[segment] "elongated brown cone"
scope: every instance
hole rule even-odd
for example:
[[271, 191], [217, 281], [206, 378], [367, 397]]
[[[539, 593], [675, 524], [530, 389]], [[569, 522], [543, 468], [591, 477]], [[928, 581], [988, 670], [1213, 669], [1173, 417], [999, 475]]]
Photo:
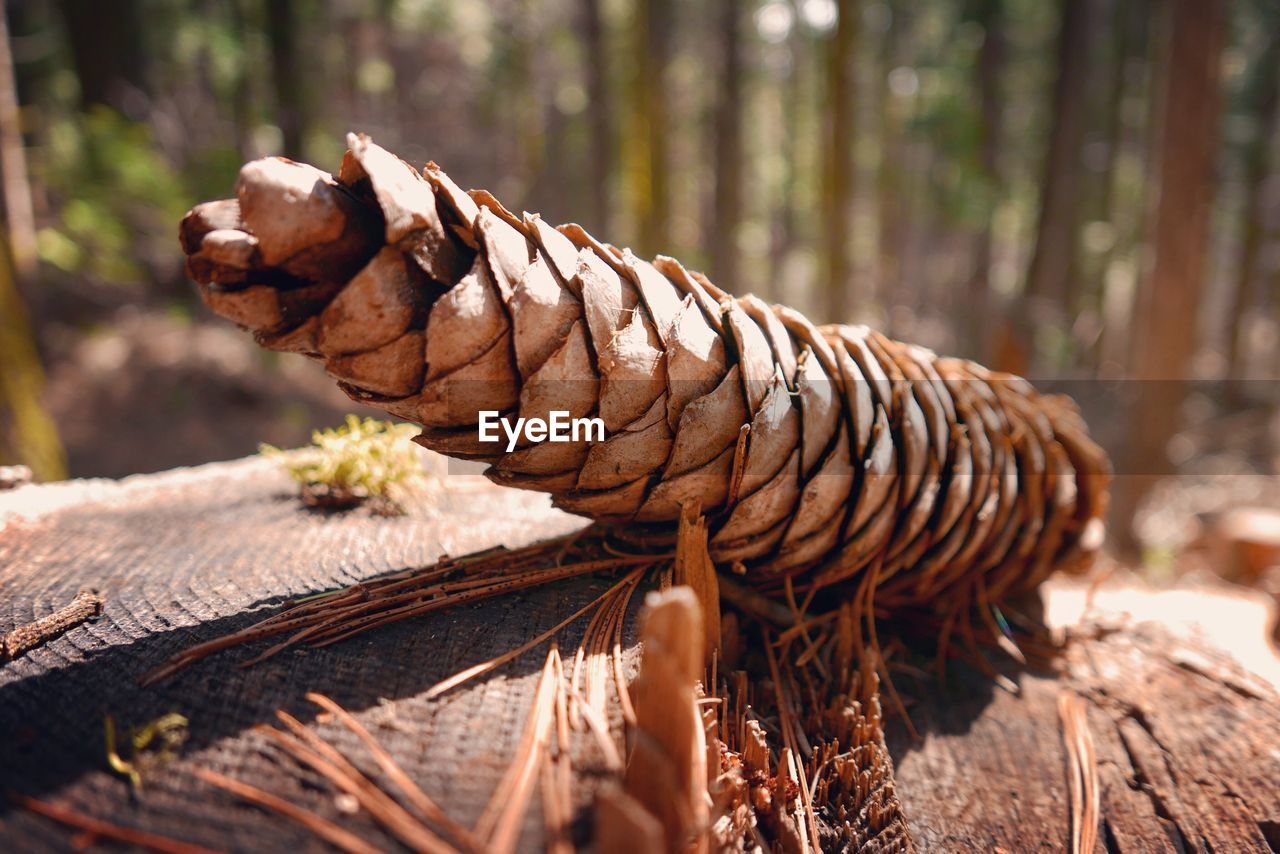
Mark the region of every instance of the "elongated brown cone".
[[[424, 426], [421, 443], [447, 455], [487, 461], [489, 477], [501, 484], [549, 492], [562, 509], [644, 530], [676, 522], [686, 501], [696, 501], [713, 519], [711, 548], [718, 561], [743, 561], [754, 584], [801, 571], [826, 584], [875, 568], [880, 603], [923, 601], [980, 577], [992, 598], [1037, 584], [1052, 567], [1079, 568], [1099, 545], [1110, 467], [1068, 398], [1040, 395], [1025, 381], [891, 340], [866, 327], [814, 326], [797, 312], [747, 296], [734, 298], [667, 256], [648, 262], [598, 241], [574, 224], [553, 228], [534, 215], [514, 216], [484, 191], [463, 192], [432, 163], [420, 173], [362, 136], [352, 136], [338, 176], [278, 157], [251, 162], [241, 170], [236, 199], [199, 205], [186, 216], [180, 233], [191, 273], [210, 309], [253, 331], [262, 346], [316, 357], [352, 397]], [[604, 441], [523, 443], [507, 453], [507, 440], [480, 442], [477, 420], [485, 409], [511, 417], [599, 417], [608, 431]]]

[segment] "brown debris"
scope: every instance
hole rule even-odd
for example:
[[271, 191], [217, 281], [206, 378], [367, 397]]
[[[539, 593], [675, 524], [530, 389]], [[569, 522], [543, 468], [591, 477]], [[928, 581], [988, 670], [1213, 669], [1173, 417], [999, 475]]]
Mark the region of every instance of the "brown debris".
[[1088, 725], [1086, 704], [1079, 696], [1065, 690], [1058, 696], [1058, 708], [1063, 730], [1063, 741], [1066, 749], [1071, 810], [1071, 854], [1090, 854], [1097, 844], [1101, 797], [1097, 761], [1093, 738]]
[[[913, 847], [894, 787], [892, 764], [884, 741], [877, 677], [867, 662], [849, 671], [851, 620], [840, 620], [834, 642], [826, 623], [819, 641], [825, 661], [797, 662], [790, 639], [779, 644], [766, 637], [767, 678], [739, 671], [726, 678], [709, 677], [720, 685], [718, 696], [703, 699], [697, 653], [701, 616], [696, 595], [686, 587], [650, 594], [643, 633], [644, 659], [633, 689], [637, 718], [623, 788], [599, 798], [596, 813], [596, 844], [628, 846], [628, 839], [644, 839], [660, 827], [665, 850], [737, 851], [753, 845], [785, 851], [909, 851]], [[838, 671], [833, 678], [819, 678], [819, 669]]]
[[[632, 690], [637, 715], [632, 748], [623, 782], [626, 795], [657, 820], [662, 829], [665, 851], [708, 851], [705, 831], [709, 825], [706, 801], [707, 785], [705, 728], [696, 703], [703, 669], [703, 643], [702, 614], [697, 597], [688, 587], [673, 587], [665, 592], [648, 594], [642, 630], [643, 660]], [[625, 817], [634, 810], [622, 809], [611, 814]]]
[[78, 592], [71, 602], [52, 613], [31, 623], [14, 629], [0, 637], [0, 663], [10, 661], [30, 650], [42, 645], [80, 624], [99, 615], [102, 610], [103, 600], [96, 590], [86, 589]]
[[714, 564], [708, 551], [708, 536], [705, 517], [701, 516], [697, 503], [693, 502], [684, 506], [679, 524], [674, 565], [674, 582], [679, 585], [685, 585], [692, 589], [698, 600], [704, 633], [703, 648], [708, 659], [719, 652], [721, 627], [720, 598], [718, 579]]

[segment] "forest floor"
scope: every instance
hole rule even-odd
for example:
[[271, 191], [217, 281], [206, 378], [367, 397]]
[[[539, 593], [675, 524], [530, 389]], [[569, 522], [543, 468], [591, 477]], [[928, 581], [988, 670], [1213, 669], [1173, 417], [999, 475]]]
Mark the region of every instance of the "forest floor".
[[301, 356], [275, 354], [258, 347], [251, 338], [224, 323], [190, 319], [180, 313], [122, 308], [105, 324], [87, 332], [71, 331], [47, 335], [45, 404], [54, 419], [67, 452], [71, 477], [120, 477], [254, 454], [261, 442], [292, 448], [307, 443], [312, 430], [341, 423], [345, 413], [379, 414], [350, 401], [330, 379]]

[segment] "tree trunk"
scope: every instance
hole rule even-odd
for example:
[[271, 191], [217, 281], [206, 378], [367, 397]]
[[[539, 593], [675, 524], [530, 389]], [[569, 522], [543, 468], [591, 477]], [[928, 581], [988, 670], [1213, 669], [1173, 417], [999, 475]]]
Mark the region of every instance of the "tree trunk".
[[613, 121], [609, 88], [609, 54], [606, 44], [606, 35], [600, 0], [581, 0], [582, 27], [586, 50], [586, 71], [588, 100], [590, 189], [588, 200], [589, 228], [598, 228], [602, 233], [611, 227], [611, 183], [614, 164]]
[[[1125, 171], [1118, 168], [1125, 159], [1145, 163], [1151, 159], [1155, 135], [1148, 126], [1152, 123], [1155, 98], [1153, 91], [1155, 46], [1160, 35], [1155, 21], [1158, 0], [1125, 0], [1117, 3], [1117, 63], [1112, 104], [1115, 142], [1107, 169], [1109, 178], [1108, 215], [1115, 231], [1115, 241], [1104, 266], [1101, 302], [1101, 337], [1096, 347], [1096, 361], [1101, 373], [1114, 376], [1126, 369], [1129, 363], [1130, 341], [1129, 329], [1134, 303], [1127, 280], [1117, 289], [1110, 280], [1111, 271], [1125, 272], [1125, 267], [1131, 268], [1123, 278], [1135, 280], [1140, 276], [1140, 254], [1146, 209], [1141, 197], [1150, 194], [1148, 187], [1153, 180], [1150, 169]], [[1142, 110], [1126, 109], [1127, 101], [1142, 96]]]
[[826, 92], [829, 117], [826, 129], [823, 190], [823, 222], [827, 307], [825, 322], [838, 323], [847, 321], [854, 304], [849, 249], [852, 239], [853, 166], [852, 159], [855, 145], [854, 126], [854, 80], [853, 59], [860, 8], [857, 0], [839, 0], [837, 25], [828, 50]]
[[711, 271], [714, 278], [730, 290], [742, 288], [738, 273], [739, 253], [737, 239], [742, 217], [743, 148], [742, 127], [743, 105], [743, 53], [741, 26], [743, 4], [738, 0], [720, 0], [720, 27], [723, 71], [715, 118], [715, 148], [713, 153], [715, 177], [714, 222], [711, 240]]
[[1275, 179], [1271, 177], [1271, 154], [1277, 131], [1280, 100], [1280, 71], [1276, 68], [1280, 55], [1280, 38], [1272, 31], [1265, 49], [1256, 60], [1248, 100], [1255, 123], [1253, 134], [1244, 154], [1246, 200], [1242, 211], [1240, 256], [1228, 322], [1227, 358], [1232, 397], [1241, 402], [1246, 398], [1244, 380], [1248, 361], [1247, 342], [1244, 337], [1244, 320], [1254, 302], [1258, 285], [1264, 276], [1264, 249], [1267, 239], [1269, 213], [1276, 203]]
[[19, 123], [19, 109], [6, 11], [0, 8], [0, 173], [3, 183], [7, 246], [0, 245], [0, 434], [0, 462], [20, 462], [29, 466], [37, 477], [46, 481], [66, 477], [65, 456], [56, 428], [42, 405], [43, 372], [22, 298], [22, 289], [34, 284], [38, 270], [34, 216], [22, 134]]
[[1154, 263], [1140, 294], [1133, 326], [1134, 346], [1131, 375], [1134, 405], [1124, 471], [1117, 481], [1114, 521], [1121, 548], [1132, 551], [1137, 545], [1132, 528], [1133, 514], [1156, 478], [1171, 471], [1166, 446], [1176, 431], [1197, 341], [1197, 327], [1206, 263], [1210, 216], [1214, 195], [1213, 174], [1221, 100], [1220, 61], [1227, 16], [1227, 0], [1170, 0], [1168, 34], [1157, 113], [1158, 144], [1153, 227]]
[[1063, 0], [1058, 44], [1059, 62], [1053, 101], [1053, 119], [1044, 166], [1040, 212], [1035, 248], [1028, 271], [1025, 293], [1028, 298], [1019, 310], [1024, 314], [1015, 321], [1022, 328], [1020, 335], [1032, 363], [1036, 362], [1033, 343], [1034, 325], [1042, 322], [1046, 314], [1061, 322], [1074, 310], [1068, 303], [1069, 279], [1079, 217], [1080, 196], [1078, 175], [1088, 92], [1081, 83], [1090, 62], [1091, 3], [1086, 0]]
[[145, 73], [144, 25], [139, 0], [116, 0], [106, 3], [96, 0], [60, 0], [59, 5], [80, 87], [81, 105], [86, 108], [96, 105], [108, 105], [136, 117], [139, 104], [133, 96], [147, 93]]
[[973, 16], [983, 29], [984, 37], [976, 68], [976, 82], [979, 95], [980, 130], [979, 160], [986, 185], [989, 203], [984, 222], [974, 238], [974, 259], [970, 275], [968, 290], [969, 300], [962, 313], [965, 319], [965, 339], [961, 348], [973, 358], [983, 362], [988, 356], [984, 330], [989, 322], [990, 300], [990, 278], [992, 255], [992, 224], [1000, 183], [998, 155], [1000, 148], [1002, 125], [1001, 83], [1005, 52], [1001, 0], [978, 0], [974, 5]]
[[0, 372], [0, 464], [19, 462], [27, 465], [39, 480], [56, 480], [66, 477], [65, 454], [55, 425], [43, 406], [41, 399], [44, 383], [44, 375], [23, 302], [14, 277], [7, 248], [0, 241], [0, 364], [3, 368]]
[[813, 137], [811, 129], [818, 120], [813, 104], [812, 37], [801, 27], [793, 25], [788, 41], [791, 59], [788, 76], [780, 86], [781, 112], [786, 130], [781, 136], [780, 148], [782, 177], [779, 183], [779, 191], [771, 211], [770, 279], [761, 287], [761, 297], [782, 301], [786, 288], [789, 260], [799, 241], [802, 224], [803, 191], [809, 184], [813, 160], [807, 156], [811, 151], [802, 141]]
[[877, 301], [886, 308], [894, 302], [901, 290], [901, 281], [903, 236], [906, 231], [904, 193], [907, 182], [907, 162], [909, 158], [904, 130], [910, 123], [910, 109], [901, 103], [904, 99], [892, 93], [888, 84], [890, 73], [899, 66], [909, 64], [914, 47], [911, 37], [913, 21], [911, 8], [900, 6], [893, 9], [891, 25], [880, 44], [882, 103], [879, 140], [881, 154], [876, 190], [879, 240], [877, 269], [880, 277], [875, 294]]
[[[519, 749], [522, 726], [537, 693], [542, 647], [433, 701], [422, 698], [428, 688], [464, 668], [513, 649], [598, 597], [610, 583], [600, 578], [581, 579], [373, 630], [360, 638], [244, 668], [268, 643], [215, 655], [170, 682], [143, 689], [136, 678], [196, 642], [216, 638], [279, 610], [281, 601], [383, 576], [389, 569], [428, 565], [444, 551], [459, 556], [504, 544], [513, 547], [568, 533], [583, 521], [494, 485], [444, 477], [442, 489], [408, 503], [405, 517], [388, 518], [358, 510], [317, 518], [286, 497], [295, 487], [276, 466], [256, 458], [111, 482], [85, 482], [0, 493], [0, 511], [34, 518], [0, 529], [0, 633], [63, 605], [88, 584], [107, 593], [103, 617], [0, 667], [0, 761], [0, 787], [124, 825], [220, 849], [311, 851], [320, 846], [302, 825], [247, 805], [198, 781], [195, 768], [216, 768], [334, 821], [381, 850], [403, 847], [363, 811], [346, 813], [331, 788], [266, 746], [255, 724], [272, 722], [282, 707], [359, 764], [372, 763], [355, 734], [319, 720], [306, 692], [326, 694], [354, 714], [447, 816], [472, 827]], [[1280, 714], [1273, 691], [1229, 664], [1222, 649], [1162, 620], [1169, 596], [1126, 590], [1124, 607], [1141, 617], [1096, 633], [1082, 630], [1054, 672], [994, 663], [1019, 689], [1004, 692], [972, 667], [953, 660], [947, 684], [894, 672], [923, 740], [910, 738], [899, 721], [889, 725], [897, 789], [920, 851], [1068, 851], [1072, 807], [1058, 697], [1069, 692], [1085, 700], [1100, 787], [1100, 824], [1120, 851], [1160, 850], [1172, 837], [1190, 850], [1263, 851], [1276, 840], [1279, 769], [1274, 757]], [[125, 782], [104, 771], [103, 713], [133, 727], [175, 711], [190, 717], [190, 735], [177, 757], [146, 769], [144, 796], [133, 800]], [[589, 836], [594, 795], [614, 779], [588, 737], [573, 743], [573, 829]], [[77, 833], [23, 809], [7, 808], [3, 833], [13, 850], [67, 850]], [[641, 657], [636, 629], [647, 585], [630, 600], [619, 639], [628, 678]], [[525, 823], [520, 850], [545, 849], [544, 821], [535, 816]], [[1239, 603], [1238, 597], [1200, 592], [1206, 611]], [[1078, 595], [1079, 588], [1045, 592], [1049, 612]], [[585, 618], [563, 636], [575, 640]], [[610, 721], [622, 718], [611, 701]]]
[[20, 286], [29, 286], [33, 283], [37, 270], [36, 237], [32, 198], [20, 121], [20, 114], [8, 25], [4, 10], [0, 8], [0, 177], [3, 181], [5, 219], [14, 272]]
[[[1113, 0], [1098, 0], [1098, 14], [1093, 23], [1096, 33], [1092, 38], [1098, 46], [1109, 45], [1104, 55], [1101, 49], [1091, 63], [1094, 68], [1088, 83], [1094, 94], [1090, 108], [1092, 116], [1085, 143], [1088, 160], [1085, 164], [1087, 187], [1081, 213], [1081, 223], [1108, 223], [1112, 232], [1109, 246], [1086, 245], [1083, 251], [1074, 253], [1070, 281], [1076, 284], [1071, 295], [1081, 310], [1091, 311], [1097, 325], [1088, 335], [1077, 339], [1077, 366], [1084, 370], [1096, 370], [1100, 362], [1103, 337], [1107, 331], [1104, 317], [1107, 271], [1121, 238], [1121, 219], [1115, 206], [1116, 172], [1124, 140], [1124, 123], [1121, 116], [1126, 89], [1127, 69], [1140, 38], [1140, 27], [1134, 25], [1134, 17], [1146, 14], [1141, 5]], [[1087, 152], [1091, 145], [1103, 147], [1104, 156]]]
[[251, 17], [246, 7], [246, 0], [233, 0], [227, 5], [233, 32], [240, 41], [240, 49], [242, 53], [242, 66], [238, 70], [230, 94], [230, 105], [236, 149], [247, 160], [256, 154], [253, 142], [253, 131], [256, 123], [253, 110], [252, 74], [248, 40]]
[[298, 49], [298, 38], [301, 21], [295, 0], [272, 0], [266, 3], [266, 27], [270, 48], [276, 108], [276, 120], [282, 135], [283, 155], [296, 159], [302, 159], [307, 115], [303, 76], [300, 69]]
[[639, 249], [645, 253], [669, 252], [670, 187], [668, 145], [668, 91], [667, 77], [673, 32], [671, 0], [641, 0], [636, 7], [637, 20], [635, 30], [636, 45], [635, 114], [640, 124], [633, 136], [636, 150], [629, 170], [633, 176], [632, 196], [639, 228]]

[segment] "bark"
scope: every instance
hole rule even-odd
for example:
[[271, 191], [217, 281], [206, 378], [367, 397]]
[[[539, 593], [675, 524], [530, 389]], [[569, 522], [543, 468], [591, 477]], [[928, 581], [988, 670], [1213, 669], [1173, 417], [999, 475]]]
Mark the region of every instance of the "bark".
[[7, 246], [0, 242], [0, 363], [5, 367], [0, 372], [0, 459], [25, 463], [39, 480], [56, 480], [66, 477], [66, 457], [55, 425], [44, 408], [41, 398], [44, 385], [44, 374], [23, 301], [10, 262]]
[[[576, 226], [552, 229], [535, 216], [515, 217], [482, 190], [466, 195], [433, 165], [423, 176], [365, 138], [354, 136], [337, 180], [315, 168], [272, 158], [243, 167], [236, 200], [199, 205], [183, 222], [182, 240], [207, 305], [255, 332], [260, 344], [319, 358], [351, 395], [426, 426], [420, 442], [446, 454], [489, 462], [489, 477], [506, 485], [550, 492], [559, 507], [608, 522], [671, 527], [685, 503], [696, 501], [715, 518], [711, 546], [717, 562], [743, 561], [759, 586], [777, 585], [783, 572], [810, 571], [824, 585], [871, 573], [884, 580], [876, 602], [917, 601], [982, 573], [995, 594], [1034, 585], [1055, 565], [1079, 568], [1099, 544], [1098, 518], [1104, 509], [1108, 465], [1069, 400], [1040, 396], [1023, 381], [892, 341], [864, 327], [815, 327], [796, 312], [749, 297], [736, 299], [668, 257], [649, 263], [600, 243]], [[514, 450], [478, 437], [479, 414], [486, 410], [546, 418], [553, 409], [603, 420], [606, 442], [520, 442]]]
[[1140, 294], [1135, 318], [1132, 378], [1138, 400], [1131, 417], [1126, 459], [1131, 475], [1121, 480], [1116, 512], [1122, 548], [1136, 548], [1131, 527], [1133, 515], [1155, 479], [1172, 471], [1166, 448], [1179, 426], [1179, 415], [1198, 340], [1197, 327], [1206, 266], [1209, 222], [1214, 196], [1213, 176], [1221, 98], [1220, 57], [1227, 20], [1227, 0], [1172, 0], [1163, 74], [1165, 80], [1157, 112], [1160, 143], [1152, 227], [1154, 262]]
[[0, 8], [0, 179], [3, 183], [5, 219], [13, 268], [19, 287], [30, 287], [34, 282], [37, 271], [37, 253], [35, 223], [24, 143], [20, 122], [20, 109], [6, 13]]
[[256, 123], [254, 116], [249, 50], [248, 46], [250, 23], [250, 16], [246, 5], [248, 0], [232, 0], [228, 5], [228, 12], [233, 30], [241, 41], [241, 50], [245, 52], [244, 63], [232, 85], [230, 96], [230, 105], [237, 151], [246, 159], [252, 157], [254, 127]]
[[826, 106], [830, 116], [825, 128], [822, 211], [824, 267], [828, 317], [834, 322], [847, 322], [855, 303], [849, 252], [852, 241], [854, 179], [853, 156], [855, 147], [854, 110], [854, 54], [860, 10], [859, 0], [841, 0], [838, 4], [838, 21], [828, 49], [826, 75]]
[[[1153, 57], [1159, 52], [1155, 46], [1158, 39], [1156, 0], [1136, 0], [1117, 3], [1118, 29], [1121, 34], [1116, 46], [1118, 53], [1113, 103], [1116, 143], [1108, 169], [1111, 181], [1109, 215], [1116, 232], [1115, 244], [1108, 258], [1108, 266], [1127, 256], [1136, 256], [1143, 243], [1143, 230], [1147, 212], [1144, 197], [1151, 195], [1153, 151], [1156, 135], [1150, 127], [1155, 99], [1153, 91]], [[1097, 349], [1097, 362], [1113, 374], [1129, 363], [1133, 299], [1124, 305], [1116, 300], [1104, 282], [1102, 305], [1102, 334]], [[1122, 181], [1117, 166], [1124, 156], [1149, 165], [1141, 174]], [[1126, 109], [1126, 102], [1141, 101], [1143, 110]]]
[[580, 0], [583, 36], [586, 47], [585, 70], [587, 79], [588, 117], [590, 130], [589, 157], [590, 192], [587, 199], [591, 207], [588, 211], [590, 225], [606, 234], [611, 227], [612, 201], [611, 187], [615, 156], [615, 145], [609, 81], [610, 63], [601, 0]]
[[4, 366], [0, 373], [0, 460], [26, 463], [42, 481], [66, 477], [65, 455], [56, 428], [41, 402], [44, 383], [43, 370], [24, 303], [23, 290], [34, 285], [39, 272], [32, 196], [27, 167], [6, 9], [0, 9], [0, 178], [3, 182], [6, 245], [0, 246], [0, 363]]
[[744, 172], [743, 163], [743, 82], [744, 74], [742, 24], [744, 4], [737, 0], [719, 0], [722, 72], [716, 109], [713, 159], [715, 176], [713, 231], [711, 245], [711, 270], [716, 279], [730, 287], [739, 282], [739, 266], [738, 232], [742, 221]]
[[880, 279], [875, 297], [881, 305], [890, 306], [898, 301], [901, 290], [904, 236], [907, 230], [905, 221], [906, 200], [904, 196], [908, 156], [905, 148], [906, 138], [904, 130], [909, 123], [909, 113], [888, 90], [887, 77], [893, 69], [908, 63], [913, 47], [910, 36], [913, 24], [912, 9], [904, 7], [893, 8], [893, 21], [880, 46], [883, 108], [881, 112], [879, 144], [881, 157], [876, 189], [878, 196], [877, 213], [879, 224], [878, 268]]
[[501, 105], [498, 118], [499, 137], [507, 142], [507, 167], [521, 196], [520, 207], [539, 196], [539, 189], [556, 187], [558, 196], [566, 195], [566, 183], [559, 183], [552, 174], [557, 167], [548, 157], [549, 150], [547, 114], [556, 108], [539, 90], [539, 53], [536, 42], [539, 37], [537, 16], [530, 0], [516, 0], [509, 12], [509, 19], [501, 32], [503, 57], [495, 87]]
[[[273, 722], [275, 709], [286, 708], [365, 768], [372, 764], [359, 739], [336, 722], [322, 722], [305, 693], [321, 691], [355, 715], [445, 813], [471, 827], [518, 749], [522, 718], [537, 690], [540, 655], [532, 654], [434, 701], [421, 699], [427, 688], [469, 666], [516, 647], [601, 595], [610, 581], [587, 578], [527, 592], [518, 606], [496, 600], [371, 632], [356, 642], [315, 649], [248, 669], [240, 665], [260, 648], [214, 656], [168, 685], [140, 688], [136, 678], [187, 645], [243, 627], [287, 600], [433, 562], [446, 545], [453, 555], [528, 543], [573, 531], [582, 522], [489, 484], [465, 485], [454, 477], [436, 498], [418, 496], [401, 519], [356, 512], [316, 517], [281, 499], [293, 486], [270, 462], [253, 459], [132, 478], [124, 483], [98, 481], [26, 487], [0, 497], [0, 516], [12, 520], [0, 532], [0, 633], [54, 611], [90, 583], [107, 593], [102, 617], [0, 667], [0, 731], [15, 735], [0, 741], [0, 787], [110, 821], [223, 850], [313, 851], [317, 841], [299, 825], [245, 804], [198, 781], [195, 768], [218, 769], [316, 812], [384, 851], [401, 845], [363, 812], [350, 816], [329, 788], [268, 752], [253, 724]], [[1102, 838], [1121, 851], [1160, 847], [1176, 832], [1188, 850], [1265, 850], [1275, 839], [1280, 771], [1273, 757], [1280, 720], [1275, 694], [1224, 662], [1224, 651], [1158, 627], [1169, 595], [1142, 592], [1144, 618], [1081, 636], [1060, 673], [1001, 668], [1021, 689], [1015, 694], [993, 688], [988, 678], [956, 663], [946, 684], [895, 674], [923, 740], [888, 722], [896, 790], [921, 851], [1063, 850], [1069, 838], [1066, 763], [1055, 701], [1064, 690], [1084, 698], [1100, 763]], [[177, 759], [154, 768], [137, 799], [118, 778], [103, 772], [103, 710], [127, 728], [175, 711], [190, 718], [190, 738]], [[4, 816], [7, 847], [24, 851], [67, 850], [78, 834], [24, 810], [10, 808]], [[573, 740], [574, 814], [588, 824], [605, 773], [591, 739]], [[620, 643], [630, 678], [642, 653], [636, 635], [643, 590], [633, 598]], [[530, 821], [521, 846], [542, 850], [541, 821]], [[830, 715], [828, 725], [843, 725], [875, 710], [865, 703], [854, 715]], [[1206, 611], [1239, 601], [1201, 592]], [[834, 757], [832, 764], [871, 755], [861, 749]]]
[[[1067, 650], [1056, 677], [1034, 671], [1015, 674], [1017, 693], [982, 687], [986, 677], [964, 676], [953, 682], [954, 702], [912, 707], [912, 718], [927, 738], [918, 748], [899, 727], [890, 726], [890, 746], [895, 755], [896, 787], [921, 850], [1068, 850], [1071, 799], [1066, 782], [1069, 760], [1056, 707], [1064, 695], [1083, 701], [1085, 726], [1094, 747], [1099, 814], [1098, 835], [1108, 851], [1270, 851], [1279, 843], [1275, 783], [1245, 782], [1280, 730], [1274, 687], [1239, 669], [1223, 651], [1147, 619], [1132, 619], [1122, 629], [1075, 641]], [[1139, 606], [1156, 618], [1166, 608], [1144, 593]], [[1228, 595], [1200, 592], [1206, 610], [1225, 603]]]
[[1059, 40], [1059, 66], [1053, 101], [1053, 120], [1045, 162], [1041, 208], [1035, 251], [1028, 271], [1027, 292], [1033, 296], [1049, 300], [1064, 308], [1069, 288], [1067, 278], [1079, 214], [1078, 171], [1084, 128], [1087, 92], [1079, 83], [1088, 70], [1091, 3], [1063, 0]]
[[1085, 198], [1082, 204], [1081, 222], [1105, 222], [1111, 226], [1112, 242], [1106, 250], [1074, 253], [1070, 279], [1075, 285], [1075, 299], [1082, 310], [1091, 310], [1097, 324], [1097, 335], [1076, 342], [1081, 346], [1078, 361], [1086, 371], [1096, 371], [1101, 363], [1103, 340], [1108, 331], [1105, 317], [1107, 272], [1114, 256], [1123, 243], [1123, 214], [1117, 207], [1116, 175], [1121, 152], [1125, 144], [1125, 125], [1122, 116], [1130, 64], [1139, 53], [1142, 26], [1137, 19], [1147, 16], [1140, 4], [1119, 2], [1115, 0], [1098, 0], [1099, 10], [1093, 25], [1099, 31], [1093, 40], [1100, 45], [1105, 44], [1110, 33], [1110, 48], [1094, 62], [1089, 85], [1096, 90], [1089, 109], [1092, 117], [1085, 144], [1105, 146], [1105, 159], [1088, 164]]
[[635, 30], [636, 75], [633, 81], [637, 127], [632, 133], [635, 151], [629, 169], [633, 174], [632, 196], [639, 228], [640, 245], [645, 252], [665, 252], [670, 241], [669, 221], [671, 210], [671, 195], [669, 179], [669, 105], [668, 74], [673, 36], [671, 0], [641, 0], [636, 6], [637, 20]]
[[1241, 224], [1242, 237], [1236, 278], [1234, 282], [1227, 337], [1228, 375], [1232, 384], [1232, 394], [1238, 401], [1246, 398], [1245, 373], [1248, 362], [1247, 343], [1243, 336], [1245, 319], [1256, 301], [1259, 287], [1267, 278], [1264, 254], [1277, 201], [1277, 181], [1272, 172], [1272, 154], [1280, 121], [1280, 72], [1276, 69], [1280, 56], [1280, 38], [1273, 32], [1260, 56], [1255, 61], [1254, 76], [1248, 93], [1251, 110], [1256, 122], [1253, 136], [1244, 153], [1244, 180], [1246, 195]]
[[980, 115], [979, 163], [988, 187], [990, 206], [986, 219], [974, 240], [974, 259], [968, 287], [969, 299], [963, 313], [967, 321], [965, 345], [979, 361], [987, 357], [986, 337], [983, 331], [989, 321], [990, 301], [990, 279], [993, 245], [992, 222], [1000, 186], [999, 155], [1003, 122], [1001, 84], [1006, 48], [1003, 28], [1001, 0], [981, 0], [976, 4], [975, 17], [983, 28], [984, 38], [979, 54], [976, 72]]
[[14, 71], [18, 103], [32, 105], [46, 102], [51, 77], [65, 69], [58, 55], [59, 46], [54, 36], [60, 25], [58, 11], [55, 4], [8, 3], [5, 10], [10, 39], [20, 39], [29, 43], [43, 43], [43, 50], [28, 49], [21, 62], [16, 63]]
[[88, 108], [97, 105], [110, 106], [135, 116], [140, 105], [134, 97], [148, 93], [141, 4], [138, 0], [104, 3], [99, 0], [60, 0], [58, 4], [70, 47], [79, 84], [82, 107]]
[[266, 4], [266, 31], [270, 48], [273, 90], [275, 95], [276, 119], [282, 134], [283, 155], [296, 159], [303, 156], [304, 138], [307, 122], [306, 82], [301, 71], [298, 40], [302, 23], [295, 0], [272, 0]]
[[1070, 301], [1073, 288], [1070, 280], [1080, 217], [1081, 198], [1079, 173], [1088, 92], [1081, 82], [1087, 73], [1090, 54], [1091, 16], [1094, 12], [1092, 0], [1062, 0], [1058, 50], [1058, 73], [1053, 98], [1052, 121], [1041, 187], [1041, 203], [1035, 246], [1028, 270], [1023, 298], [1014, 303], [1017, 314], [1012, 323], [1018, 360], [1034, 366], [1040, 362], [1035, 340], [1039, 327], [1047, 323], [1062, 327], [1069, 324], [1074, 311]]
[[802, 150], [801, 141], [812, 137], [811, 126], [815, 119], [815, 112], [810, 102], [812, 91], [811, 41], [801, 27], [793, 27], [788, 42], [791, 60], [787, 80], [780, 86], [781, 112], [785, 126], [780, 142], [782, 176], [779, 182], [777, 200], [771, 205], [770, 266], [768, 279], [760, 291], [765, 298], [778, 298], [786, 275], [787, 263], [800, 235], [800, 196], [804, 180], [807, 148]]

